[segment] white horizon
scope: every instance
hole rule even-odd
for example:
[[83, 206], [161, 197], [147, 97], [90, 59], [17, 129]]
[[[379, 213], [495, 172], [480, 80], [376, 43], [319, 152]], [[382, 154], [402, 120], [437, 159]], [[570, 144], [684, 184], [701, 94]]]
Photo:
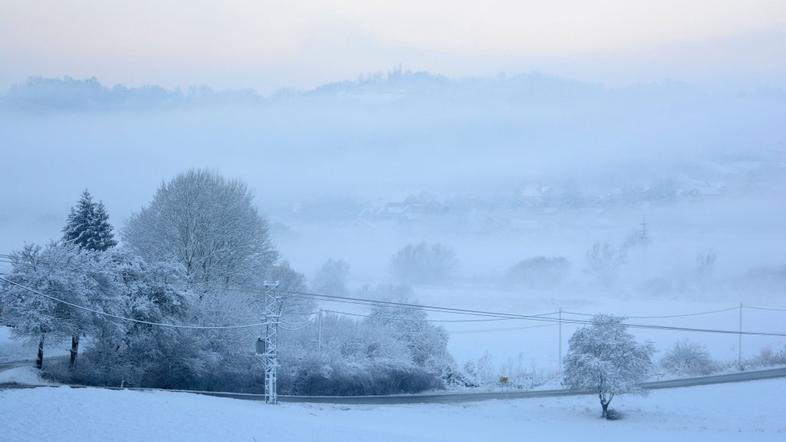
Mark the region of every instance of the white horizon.
[[239, 0], [220, 2], [136, 2], [132, 5], [111, 1], [52, 1], [19, 2], [5, 0], [0, 19], [0, 89], [29, 76], [86, 78], [96, 76], [106, 83], [130, 85], [159, 84], [170, 88], [198, 84], [220, 89], [252, 89], [264, 93], [286, 88], [305, 89], [333, 81], [354, 78], [360, 73], [384, 71], [397, 64], [453, 77], [494, 75], [504, 72], [542, 71], [579, 80], [616, 84], [668, 80], [718, 84], [733, 82], [786, 85], [786, 4], [779, 0], [677, 2], [673, 0], [652, 3], [641, 0], [592, 2], [563, 0], [544, 5], [533, 2], [494, 1], [490, 3], [432, 1], [428, 2], [317, 1], [301, 6], [276, 1], [258, 2]]

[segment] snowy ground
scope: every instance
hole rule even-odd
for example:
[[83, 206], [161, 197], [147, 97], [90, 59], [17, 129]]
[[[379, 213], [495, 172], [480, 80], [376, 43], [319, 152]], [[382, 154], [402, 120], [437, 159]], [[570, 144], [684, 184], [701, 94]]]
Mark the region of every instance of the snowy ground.
[[40, 370], [37, 369], [31, 366], [22, 366], [20, 367], [13, 368], [0, 371], [0, 384], [13, 383], [27, 385], [32, 385], [51, 384], [40, 376]]
[[181, 393], [114, 391], [94, 389], [48, 388], [0, 391], [0, 420], [3, 424], [3, 441], [49, 440], [149, 440], [314, 441], [475, 441], [567, 440], [598, 441], [626, 440], [647, 441], [786, 441], [786, 402], [779, 400], [786, 395], [786, 380], [761, 381], [657, 391], [646, 397], [631, 396], [615, 399], [613, 406], [624, 413], [624, 420], [610, 422], [598, 418], [598, 406], [593, 396], [496, 401], [459, 405], [344, 406], [284, 404], [273, 408], [257, 402], [217, 398]]

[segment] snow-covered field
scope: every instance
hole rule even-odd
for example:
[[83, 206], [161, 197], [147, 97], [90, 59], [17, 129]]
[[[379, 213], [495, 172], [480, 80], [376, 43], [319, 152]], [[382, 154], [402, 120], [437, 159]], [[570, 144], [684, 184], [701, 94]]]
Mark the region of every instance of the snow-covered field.
[[0, 371], [0, 384], [13, 383], [27, 385], [34, 385], [49, 384], [50, 382], [42, 378], [40, 374], [40, 371], [32, 366], [21, 366]]
[[656, 391], [645, 397], [633, 396], [616, 398], [612, 406], [625, 414], [621, 421], [600, 420], [597, 399], [592, 396], [495, 401], [458, 405], [347, 406], [285, 404], [274, 407], [255, 402], [208, 397], [184, 393], [113, 391], [95, 389], [45, 388], [0, 391], [0, 420], [3, 424], [1, 438], [6, 441], [59, 440], [106, 440], [275, 441], [279, 442], [332, 441], [466, 441], [577, 440], [586, 441], [786, 441], [786, 401], [786, 379]]

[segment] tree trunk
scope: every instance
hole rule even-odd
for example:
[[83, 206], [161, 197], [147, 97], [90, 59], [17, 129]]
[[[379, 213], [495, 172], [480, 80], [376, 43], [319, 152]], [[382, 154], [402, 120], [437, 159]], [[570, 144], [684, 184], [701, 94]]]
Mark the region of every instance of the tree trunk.
[[598, 392], [598, 396], [602, 409], [602, 418], [608, 418], [608, 409], [609, 405], [613, 398], [614, 394], [606, 394], [602, 391]]
[[36, 361], [36, 368], [41, 369], [42, 369], [43, 364], [44, 350], [44, 342], [45, 334], [42, 333], [39, 340], [37, 356]]
[[70, 354], [70, 359], [69, 368], [73, 369], [75, 366], [78, 353], [79, 341], [79, 335], [73, 335], [72, 340]]

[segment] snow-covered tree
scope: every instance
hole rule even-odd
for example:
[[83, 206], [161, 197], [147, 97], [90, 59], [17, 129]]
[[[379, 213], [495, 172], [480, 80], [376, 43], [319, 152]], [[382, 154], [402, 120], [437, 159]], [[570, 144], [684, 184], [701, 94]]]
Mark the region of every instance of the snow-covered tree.
[[244, 183], [236, 180], [229, 180], [218, 174], [204, 170], [190, 170], [161, 185], [150, 204], [132, 216], [122, 234], [124, 242], [135, 252], [149, 262], [175, 262], [182, 265], [188, 278], [195, 283], [215, 287], [249, 283], [263, 276], [278, 256], [270, 240], [268, 223], [258, 212], [253, 203], [253, 196]]
[[63, 230], [63, 240], [84, 249], [102, 251], [109, 249], [117, 244], [113, 234], [113, 228], [109, 222], [109, 216], [102, 201], [94, 202], [91, 194], [85, 188], [76, 206], [72, 207], [68, 216], [66, 224]]
[[590, 325], [578, 329], [569, 339], [569, 349], [564, 361], [564, 372], [563, 385], [572, 389], [593, 391], [597, 393], [602, 409], [602, 417], [609, 417], [608, 407], [615, 395], [637, 390], [639, 385], [646, 377], [652, 368], [651, 358], [654, 350], [651, 344], [639, 344], [627, 330], [622, 318], [606, 315], [596, 315], [592, 320]]
[[347, 283], [350, 267], [348, 263], [342, 260], [328, 259], [316, 273], [311, 284], [312, 289], [317, 292], [332, 295], [342, 295], [348, 293]]
[[477, 372], [477, 376], [476, 380], [479, 385], [490, 385], [494, 383], [496, 378], [492, 355], [486, 350], [483, 355], [478, 360], [476, 366]]
[[[94, 365], [92, 372], [103, 382], [115, 385], [122, 380], [128, 385], [182, 388], [194, 386], [195, 373], [204, 373], [206, 362], [215, 354], [204, 350], [209, 343], [207, 337], [192, 330], [181, 330], [172, 328], [132, 322], [119, 322], [99, 316], [96, 320], [90, 357]], [[183, 276], [177, 267], [159, 263], [147, 263], [137, 256], [123, 250], [115, 250], [103, 256], [114, 299], [105, 299], [100, 310], [143, 321], [168, 324], [189, 323], [208, 323], [202, 318], [194, 318], [192, 304], [193, 298], [186, 289]]]
[[92, 276], [100, 262], [97, 258], [97, 252], [81, 249], [69, 243], [52, 243], [44, 247], [30, 245], [19, 251], [11, 254], [12, 272], [6, 278], [20, 285], [5, 284], [3, 295], [3, 303], [16, 333], [38, 341], [39, 345], [37, 364], [40, 368], [43, 362], [43, 342], [47, 336], [60, 340], [66, 336], [72, 337], [70, 365], [73, 366], [76, 362], [80, 337], [90, 332], [92, 321], [92, 314], [64, 303], [55, 301], [30, 291], [26, 287], [49, 296], [74, 304], [87, 307], [91, 306], [96, 298], [99, 290], [99, 284]]
[[447, 350], [448, 336], [446, 331], [441, 327], [428, 322], [426, 312], [418, 308], [400, 307], [374, 306], [367, 321], [381, 328], [390, 330], [395, 340], [404, 344], [409, 351], [411, 360], [415, 365], [435, 371], [441, 370], [443, 365], [453, 365], [453, 361]]
[[391, 259], [390, 266], [393, 275], [398, 281], [414, 284], [429, 284], [445, 282], [453, 275], [458, 265], [458, 261], [454, 249], [439, 243], [430, 244], [425, 242], [414, 244], [409, 244], [398, 251]]
[[[91, 194], [85, 189], [76, 205], [70, 209], [66, 224], [63, 229], [63, 242], [89, 251], [104, 251], [116, 246], [117, 242], [114, 238], [113, 228], [109, 222], [109, 216], [102, 201], [94, 202]], [[71, 336], [71, 366], [74, 366], [79, 347], [80, 333]]]

